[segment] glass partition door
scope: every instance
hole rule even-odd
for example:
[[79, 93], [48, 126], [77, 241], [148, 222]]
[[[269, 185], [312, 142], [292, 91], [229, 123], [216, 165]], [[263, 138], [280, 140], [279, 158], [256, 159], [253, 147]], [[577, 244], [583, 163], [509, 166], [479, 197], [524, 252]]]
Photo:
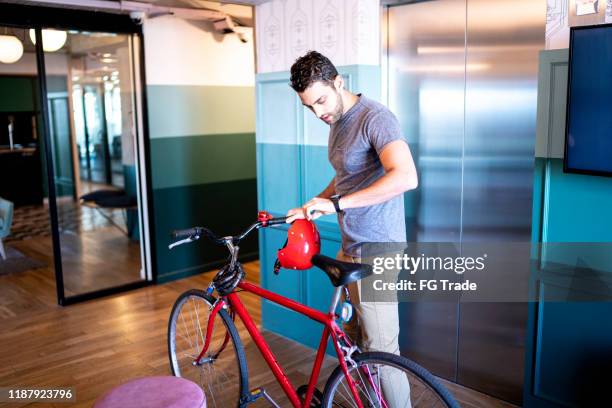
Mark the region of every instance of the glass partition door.
[[53, 170], [71, 175], [74, 182], [71, 190], [56, 184], [55, 196], [58, 224], [57, 240], [61, 265], [61, 275], [57, 282], [66, 300], [92, 297], [97, 293], [144, 284], [147, 280], [143, 261], [142, 238], [142, 207], [139, 183], [138, 134], [137, 130], [134, 57], [136, 41], [133, 34], [105, 32], [42, 30], [47, 101], [49, 116], [49, 136], [54, 147], [52, 151]]

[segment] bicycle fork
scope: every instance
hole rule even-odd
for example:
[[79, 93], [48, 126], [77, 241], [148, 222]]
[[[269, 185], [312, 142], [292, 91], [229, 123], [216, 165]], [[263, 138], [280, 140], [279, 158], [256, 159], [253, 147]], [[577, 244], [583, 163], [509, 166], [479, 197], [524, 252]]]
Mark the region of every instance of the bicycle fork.
[[[197, 357], [193, 362], [193, 365], [197, 366], [201, 365], [204, 361], [202, 360], [209, 347], [214, 327], [215, 320], [216, 316], [221, 309], [221, 308], [225, 306], [225, 301], [223, 298], [219, 298], [214, 304], [210, 315], [207, 324], [206, 334], [205, 341], [204, 345], [200, 353]], [[229, 333], [226, 333], [223, 343], [219, 351], [220, 354], [227, 344], [229, 340]]]

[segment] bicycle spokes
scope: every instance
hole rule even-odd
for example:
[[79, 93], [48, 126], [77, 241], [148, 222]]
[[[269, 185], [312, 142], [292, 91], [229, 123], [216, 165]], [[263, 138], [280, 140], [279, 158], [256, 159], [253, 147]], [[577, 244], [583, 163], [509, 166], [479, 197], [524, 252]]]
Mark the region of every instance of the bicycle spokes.
[[[359, 403], [355, 401], [354, 394], [350, 389], [350, 385], [342, 384], [343, 391], [339, 396], [346, 402], [351, 402], [346, 406], [355, 407], [361, 405], [364, 407], [391, 408], [384, 395], [381, 380], [380, 366], [371, 367], [368, 365], [364, 365], [351, 371], [351, 380], [356, 388], [359, 399]], [[400, 408], [406, 405], [401, 403]], [[406, 398], [409, 400], [409, 396]], [[340, 406], [345, 406], [341, 404]]]
[[217, 407], [236, 406], [240, 396], [239, 365], [233, 343], [225, 322], [219, 313], [223, 304], [218, 303], [216, 313], [211, 313], [216, 309], [202, 296], [195, 293], [178, 300], [172, 315], [169, 337], [170, 357], [173, 374], [189, 379], [199, 384], [206, 394], [208, 406]]
[[364, 385], [368, 390], [372, 391], [373, 396], [377, 402], [378, 400], [383, 408], [389, 408], [389, 407], [383, 395], [381, 386], [380, 381], [380, 376], [378, 372], [372, 373], [369, 366], [366, 365], [360, 368], [362, 375], [360, 378], [363, 377], [365, 381], [363, 381]]

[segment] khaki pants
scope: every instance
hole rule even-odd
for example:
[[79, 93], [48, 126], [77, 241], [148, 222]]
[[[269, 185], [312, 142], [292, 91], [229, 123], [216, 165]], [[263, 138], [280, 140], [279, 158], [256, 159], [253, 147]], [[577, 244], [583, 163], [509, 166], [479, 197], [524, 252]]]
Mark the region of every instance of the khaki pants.
[[[399, 355], [399, 319], [397, 302], [360, 302], [361, 280], [347, 285], [354, 313], [352, 319], [344, 325], [344, 332], [359, 346], [362, 351], [381, 351]], [[381, 371], [381, 380], [384, 396], [390, 408], [410, 408], [410, 386], [406, 375], [395, 368]], [[337, 259], [347, 262], [359, 263], [361, 258], [345, 255], [341, 249], [337, 254]]]

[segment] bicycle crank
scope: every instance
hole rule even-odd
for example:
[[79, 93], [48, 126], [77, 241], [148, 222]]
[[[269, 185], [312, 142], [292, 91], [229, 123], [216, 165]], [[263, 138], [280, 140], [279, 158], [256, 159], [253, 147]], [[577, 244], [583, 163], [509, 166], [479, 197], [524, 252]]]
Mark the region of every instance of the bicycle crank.
[[[323, 399], [323, 393], [319, 389], [315, 388], [313, 394], [309, 407], [310, 408], [321, 408]], [[300, 399], [303, 401], [306, 395], [308, 389], [308, 385], [304, 384], [297, 388], [297, 393]]]

